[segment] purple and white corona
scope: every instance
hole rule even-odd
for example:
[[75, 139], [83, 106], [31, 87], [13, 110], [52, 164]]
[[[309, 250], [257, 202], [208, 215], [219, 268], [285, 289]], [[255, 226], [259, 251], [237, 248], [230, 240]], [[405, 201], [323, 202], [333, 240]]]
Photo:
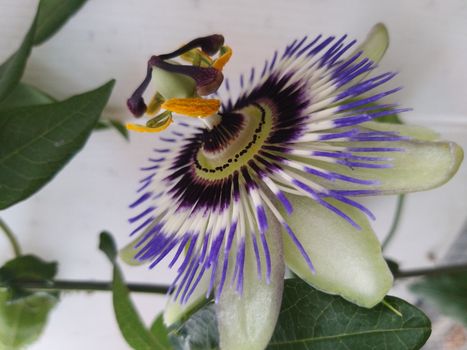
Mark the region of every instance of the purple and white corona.
[[[392, 285], [392, 276], [382, 256], [380, 247], [369, 223], [374, 217], [370, 210], [359, 201], [359, 197], [420, 191], [441, 185], [452, 177], [462, 160], [462, 151], [455, 143], [438, 141], [434, 133], [424, 128], [376, 122], [377, 118], [403, 113], [408, 109], [384, 101], [386, 96], [396, 94], [401, 88], [387, 88], [385, 84], [396, 76], [394, 72], [379, 72], [376, 66], [389, 43], [384, 25], [377, 25], [364, 43], [355, 49], [356, 40], [322, 36], [297, 39], [265, 61], [264, 66], [241, 75], [237, 86], [223, 77], [222, 69], [233, 53], [220, 34], [196, 39], [172, 53], [152, 57], [148, 62], [147, 76], [128, 101], [128, 107], [135, 116], [152, 115], [146, 125], [129, 124], [128, 129], [144, 132], [161, 132], [159, 144], [143, 167], [136, 200], [131, 204], [134, 241], [128, 249], [136, 261], [148, 262], [151, 268], [170, 255], [169, 267], [176, 266], [178, 274], [173, 284], [166, 319], [167, 324], [176, 321], [180, 314], [200, 299], [211, 296], [215, 298], [222, 349], [260, 349], [266, 345], [276, 321], [281, 301], [285, 266], [316, 288], [345, 298], [363, 307], [371, 307], [380, 302]], [[153, 82], [153, 96], [146, 105], [142, 95]], [[176, 58], [183, 59], [189, 63], [181, 64]]]

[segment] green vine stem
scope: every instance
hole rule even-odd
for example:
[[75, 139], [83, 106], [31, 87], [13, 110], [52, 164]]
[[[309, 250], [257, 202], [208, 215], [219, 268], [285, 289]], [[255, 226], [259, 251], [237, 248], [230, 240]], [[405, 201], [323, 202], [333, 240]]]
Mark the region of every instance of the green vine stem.
[[384, 299], [382, 300], [382, 304], [386, 306], [387, 308], [395, 314], [400, 317], [403, 317], [402, 313], [399, 311], [397, 309]]
[[17, 257], [21, 255], [21, 249], [18, 242], [15, 237], [14, 233], [12, 231], [2, 219], [0, 217], [0, 227], [5, 234], [11, 245], [15, 255]]
[[399, 226], [400, 221], [402, 212], [404, 206], [405, 196], [406, 195], [402, 194], [398, 196], [396, 207], [396, 212], [395, 212], [392, 224], [388, 234], [387, 235], [382, 244], [382, 250], [384, 251], [385, 249], [392, 240]]
[[[86, 291], [90, 292], [95, 291], [112, 291], [112, 282], [75, 281], [67, 280], [57, 280], [53, 282], [44, 282], [28, 281], [16, 282], [15, 286], [20, 287], [24, 289], [36, 291]], [[432, 268], [408, 270], [404, 271], [399, 271], [394, 274], [395, 279], [405, 278], [427, 276], [433, 276], [459, 272], [467, 272], [467, 263], [459, 265], [445, 266]], [[136, 283], [128, 283], [127, 288], [132, 292], [146, 293], [163, 294], [167, 293], [169, 289], [169, 285], [142, 284]], [[0, 284], [0, 288], [5, 288], [8, 286]]]
[[394, 274], [394, 278], [404, 278], [424, 276], [438, 276], [446, 274], [463, 272], [467, 272], [467, 263], [463, 263], [465, 264], [454, 265], [440, 266], [442, 267], [426, 268], [409, 270], [403, 271], [399, 271]]
[[[96, 291], [112, 291], [112, 282], [83, 281], [61, 280], [56, 280], [52, 282], [25, 281], [15, 282], [15, 287], [20, 287], [23, 289], [35, 291], [85, 291], [89, 292]], [[165, 285], [145, 284], [133, 283], [129, 283], [125, 286], [132, 292], [146, 293], [163, 294], [167, 293], [169, 289], [169, 286]], [[2, 284], [0, 284], [0, 288], [6, 288]]]

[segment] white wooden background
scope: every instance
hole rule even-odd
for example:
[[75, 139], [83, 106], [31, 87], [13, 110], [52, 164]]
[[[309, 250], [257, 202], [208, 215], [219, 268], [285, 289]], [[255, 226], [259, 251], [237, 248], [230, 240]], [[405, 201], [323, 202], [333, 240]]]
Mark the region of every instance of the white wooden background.
[[[308, 34], [345, 34], [362, 40], [373, 24], [380, 21], [387, 24], [391, 37], [391, 46], [381, 65], [382, 69], [400, 71], [396, 82], [406, 87], [397, 97], [398, 102], [415, 110], [405, 116], [406, 121], [430, 126], [467, 148], [467, 1], [461, 0], [370, 1], [321, 0], [257, 1], [250, 0], [222, 1], [89, 0], [79, 13], [52, 40], [33, 50], [24, 79], [59, 98], [93, 88], [114, 77], [118, 81], [105, 114], [123, 120], [130, 116], [124, 107], [126, 98], [142, 77], [146, 60], [153, 53], [168, 51], [196, 36], [215, 32], [223, 33], [234, 50], [234, 56], [226, 71], [227, 76], [234, 77], [255, 65], [260, 66], [264, 59], [293, 39]], [[156, 141], [152, 135], [133, 135], [130, 145], [112, 131], [93, 134], [86, 147], [52, 182], [26, 202], [0, 213], [18, 235], [24, 250], [60, 262], [59, 278], [107, 280], [110, 276], [110, 266], [96, 247], [98, 232], [104, 228], [113, 232], [120, 246], [128, 242], [127, 205], [133, 197], [139, 167]], [[456, 177], [446, 186], [430, 192], [411, 195], [408, 200], [399, 235], [387, 251], [390, 256], [401, 261], [404, 268], [428, 266], [434, 263], [430, 255], [441, 256], [461, 227], [467, 212], [467, 166], [463, 165]], [[69, 293], [63, 295], [60, 304], [52, 314], [45, 334], [31, 349], [127, 349], [115, 323], [109, 293]], [[17, 48], [29, 25], [38, 0], [0, 0], [0, 61], [4, 60]], [[126, 278], [131, 281], [161, 283], [170, 281], [174, 274], [164, 268], [148, 271], [144, 268], [125, 268]], [[378, 218], [375, 227], [380, 237], [384, 237], [390, 224], [395, 198], [387, 197], [371, 201]], [[134, 299], [148, 323], [164, 306], [164, 297], [135, 295]], [[12, 256], [6, 241], [0, 234], [0, 261], [4, 261]], [[393, 292], [410, 298], [402, 287]]]

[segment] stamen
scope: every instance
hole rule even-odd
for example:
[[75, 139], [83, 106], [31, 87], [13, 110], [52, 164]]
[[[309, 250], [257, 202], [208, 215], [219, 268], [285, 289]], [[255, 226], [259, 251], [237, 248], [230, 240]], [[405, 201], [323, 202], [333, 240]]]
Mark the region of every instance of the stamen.
[[[129, 130], [141, 132], [158, 132], [167, 128], [172, 122], [172, 116], [164, 113], [175, 112], [186, 116], [203, 118], [216, 114], [221, 106], [220, 101], [215, 99], [203, 99], [198, 97], [216, 93], [223, 80], [222, 69], [229, 60], [232, 54], [232, 50], [224, 45], [224, 39], [222, 35], [215, 34], [209, 36], [198, 38], [170, 53], [161, 55], [155, 55], [150, 58], [147, 65], [147, 72], [143, 81], [127, 101], [127, 105], [133, 116], [140, 117], [144, 114], [154, 115], [162, 108], [168, 110], [147, 122], [146, 126], [131, 124], [126, 124]], [[154, 72], [161, 70], [166, 72], [169, 82], [159, 88], [172, 84], [170, 72], [175, 77], [179, 75], [186, 76], [182, 82], [175, 80], [175, 84], [187, 84], [191, 86], [190, 91], [185, 94], [163, 92], [163, 89], [155, 93], [147, 106], [144, 100], [143, 95], [151, 80]], [[166, 61], [179, 56], [193, 65], [181, 65], [175, 62]], [[219, 52], [219, 56], [214, 62], [211, 56]], [[208, 129], [212, 129], [212, 122], [206, 122]], [[157, 78], [157, 73], [155, 78], [165, 80], [165, 76]], [[196, 83], [196, 90], [193, 88]]]
[[152, 98], [146, 109], [146, 113], [150, 115], [155, 115], [160, 109], [165, 100], [163, 96], [158, 92], [156, 92]]
[[230, 47], [226, 46], [225, 46], [221, 48], [221, 55], [212, 65], [212, 67], [220, 71], [222, 71], [223, 67], [227, 64], [230, 59], [232, 55], [232, 50]]
[[162, 108], [180, 114], [187, 116], [194, 117], [206, 117], [210, 116], [218, 111], [220, 107], [220, 101], [216, 99], [190, 98], [174, 98], [166, 101], [162, 104]]
[[170, 111], [165, 111], [156, 117], [152, 119], [147, 122], [146, 126], [136, 124], [128, 123], [126, 125], [126, 129], [137, 132], [152, 132], [150, 133], [159, 132], [165, 130], [173, 121], [172, 115]]

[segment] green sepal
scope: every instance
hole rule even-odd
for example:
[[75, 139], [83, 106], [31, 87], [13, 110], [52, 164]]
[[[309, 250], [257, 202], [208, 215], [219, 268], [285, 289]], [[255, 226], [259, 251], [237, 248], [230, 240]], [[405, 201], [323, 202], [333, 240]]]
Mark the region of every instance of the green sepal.
[[289, 195], [288, 197], [294, 209], [287, 221], [313, 263], [316, 273], [312, 272], [297, 248], [286, 232], [283, 233], [284, 245], [284, 253], [286, 264], [294, 273], [314, 287], [329, 294], [336, 294], [362, 307], [371, 308], [382, 300], [392, 286], [393, 277], [382, 255], [380, 244], [364, 214], [357, 209], [332, 199], [326, 200], [332, 205], [341, 210], [354, 220], [362, 229], [358, 230], [341, 217], [309, 198]]

